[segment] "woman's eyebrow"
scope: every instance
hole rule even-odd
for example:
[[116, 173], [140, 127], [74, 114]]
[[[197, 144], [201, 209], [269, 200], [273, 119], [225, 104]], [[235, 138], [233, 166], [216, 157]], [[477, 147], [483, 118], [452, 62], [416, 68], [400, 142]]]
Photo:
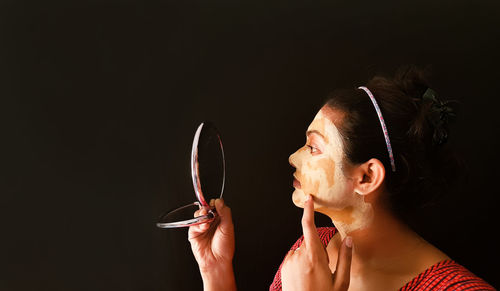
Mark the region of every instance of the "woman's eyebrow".
[[325, 138], [319, 131], [315, 130], [309, 130], [306, 132], [306, 136], [310, 136], [309, 135], [314, 133], [315, 134], [319, 135], [324, 141], [325, 139]]

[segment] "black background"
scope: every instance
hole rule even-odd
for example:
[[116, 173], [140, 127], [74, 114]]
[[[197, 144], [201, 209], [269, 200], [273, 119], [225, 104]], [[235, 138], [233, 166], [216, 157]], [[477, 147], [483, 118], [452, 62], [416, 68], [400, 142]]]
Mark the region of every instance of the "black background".
[[[228, 171], [225, 198], [233, 210], [237, 239], [235, 270], [240, 290], [267, 290], [286, 251], [301, 233], [300, 222], [301, 210], [292, 206], [291, 168], [287, 157], [303, 144], [305, 131], [327, 93], [334, 88], [349, 88], [363, 84], [374, 72], [390, 72], [400, 64], [433, 65], [433, 86], [440, 95], [463, 102], [450, 141], [467, 162], [471, 176], [438, 208], [423, 211], [417, 227], [421, 234], [461, 264], [498, 287], [498, 205], [499, 87], [500, 11], [498, 1], [244, 1], [107, 1], [2, 1], [0, 5], [0, 79], [1, 179], [0, 290], [201, 290], [201, 280], [187, 240], [187, 230], [159, 230], [154, 223], [163, 210], [195, 200], [189, 175], [189, 156], [193, 133], [200, 120], [211, 119], [220, 129], [225, 147]], [[317, 225], [327, 225], [329, 221], [319, 217]]]

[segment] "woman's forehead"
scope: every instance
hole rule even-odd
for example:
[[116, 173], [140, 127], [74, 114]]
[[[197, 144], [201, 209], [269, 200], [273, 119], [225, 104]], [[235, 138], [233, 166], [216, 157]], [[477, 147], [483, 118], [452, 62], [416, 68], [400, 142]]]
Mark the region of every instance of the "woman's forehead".
[[324, 107], [318, 112], [309, 126], [307, 131], [312, 132], [316, 131], [320, 133], [325, 137], [327, 143], [331, 142], [337, 144], [341, 142], [341, 138], [337, 128], [331, 120], [332, 114], [334, 118], [337, 115], [331, 110], [327, 110], [329, 109]]
[[321, 110], [316, 114], [316, 115], [311, 123], [308, 128], [308, 131], [317, 131], [324, 135], [326, 133], [325, 130], [326, 123], [327, 119], [324, 115]]
[[314, 130], [319, 132], [323, 134], [323, 135], [327, 133], [329, 128], [333, 126], [336, 130], [336, 128], [332, 121], [330, 119], [330, 112], [326, 112], [326, 109], [322, 108], [322, 109], [318, 111], [318, 112], [311, 123], [308, 128], [308, 130], [314, 131]]

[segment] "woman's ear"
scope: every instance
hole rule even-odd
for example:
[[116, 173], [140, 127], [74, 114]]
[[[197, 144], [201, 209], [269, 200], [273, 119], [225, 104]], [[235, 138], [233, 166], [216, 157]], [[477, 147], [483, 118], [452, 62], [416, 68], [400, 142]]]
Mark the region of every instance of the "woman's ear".
[[377, 159], [373, 158], [355, 168], [354, 175], [354, 188], [355, 192], [361, 195], [366, 195], [372, 193], [377, 190], [385, 179], [385, 169], [382, 163]]

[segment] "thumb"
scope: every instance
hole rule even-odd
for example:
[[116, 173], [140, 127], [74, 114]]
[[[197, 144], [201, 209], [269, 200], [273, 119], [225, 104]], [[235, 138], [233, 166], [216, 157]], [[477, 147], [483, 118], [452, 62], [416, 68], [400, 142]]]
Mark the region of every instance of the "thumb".
[[218, 214], [220, 217], [220, 224], [221, 230], [224, 234], [228, 234], [229, 232], [233, 232], [234, 226], [233, 226], [231, 209], [225, 205], [224, 200], [221, 198], [215, 200], [215, 204], [216, 210]]
[[337, 262], [336, 269], [334, 276], [334, 290], [348, 290], [350, 282], [350, 275], [352, 255], [352, 238], [348, 236], [344, 240], [339, 250], [338, 258]]

